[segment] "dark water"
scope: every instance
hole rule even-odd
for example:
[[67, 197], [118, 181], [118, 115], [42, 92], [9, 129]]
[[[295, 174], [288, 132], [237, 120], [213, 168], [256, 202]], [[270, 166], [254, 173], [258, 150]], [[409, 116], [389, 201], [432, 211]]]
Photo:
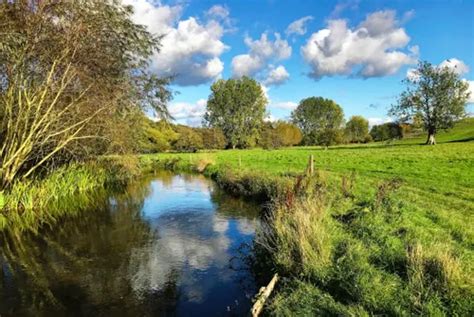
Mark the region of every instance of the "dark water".
[[64, 220], [37, 235], [10, 235], [2, 240], [0, 300], [0, 315], [63, 316], [207, 316], [246, 315], [251, 305], [251, 299], [256, 291], [255, 283], [245, 259], [253, 239], [258, 211], [255, 205], [230, 197], [217, 189], [211, 181], [197, 175], [175, 175], [163, 173], [131, 185], [126, 193], [97, 200], [97, 208], [85, 211], [80, 217]]

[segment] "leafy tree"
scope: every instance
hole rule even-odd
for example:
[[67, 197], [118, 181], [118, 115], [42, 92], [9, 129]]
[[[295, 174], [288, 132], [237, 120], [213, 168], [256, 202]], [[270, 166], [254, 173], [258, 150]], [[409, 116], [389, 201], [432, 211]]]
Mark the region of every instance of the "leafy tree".
[[138, 113], [144, 109], [152, 109], [163, 117], [167, 117], [166, 103], [172, 96], [166, 86], [170, 79], [161, 79], [148, 72], [149, 57], [157, 50], [160, 41], [147, 32], [144, 26], [134, 24], [131, 20], [132, 8], [122, 6], [121, 2], [109, 0], [60, 1], [52, 0], [13, 1], [0, 1], [0, 18], [2, 29], [0, 40], [0, 139], [1, 186], [5, 187], [18, 177], [28, 177], [33, 173], [52, 164], [60, 164], [69, 160], [104, 153], [111, 148], [128, 151], [133, 143], [124, 142], [139, 118]]
[[217, 80], [211, 87], [211, 94], [207, 103], [207, 110], [204, 119], [204, 123], [208, 126], [221, 129], [226, 138], [228, 147], [235, 148], [237, 147], [244, 148], [255, 145], [257, 139], [258, 139], [263, 122], [267, 100], [260, 84], [253, 79], [245, 76], [239, 79]]
[[300, 143], [302, 139], [302, 134], [297, 126], [291, 123], [283, 121], [279, 121], [275, 122], [266, 122], [262, 128], [261, 135], [257, 144], [266, 149], [276, 148], [284, 146], [291, 146], [296, 145]]
[[398, 116], [402, 122], [412, 120], [417, 117], [422, 121], [424, 129], [428, 134], [426, 144], [436, 144], [435, 135], [441, 129], [447, 129], [452, 127], [455, 121], [461, 119], [465, 114], [466, 103], [469, 97], [468, 84], [464, 81], [452, 70], [447, 67], [441, 68], [426, 62], [420, 62], [415, 72], [414, 78], [408, 78], [403, 81], [407, 86], [405, 91], [401, 93], [397, 104], [393, 105], [390, 111], [391, 115]]
[[349, 142], [364, 142], [369, 131], [368, 130], [369, 123], [364, 117], [360, 116], [352, 116], [346, 124], [344, 132], [346, 137]]
[[157, 122], [152, 121], [143, 114], [141, 114], [142, 117], [140, 127], [139, 125], [138, 133], [132, 136], [135, 141], [134, 153], [155, 153], [167, 151], [171, 149], [171, 144], [177, 141], [179, 135], [174, 131], [171, 124], [164, 120]]
[[326, 128], [318, 134], [318, 143], [316, 144], [322, 145], [328, 147], [328, 146], [340, 144], [344, 142], [344, 133], [342, 129], [338, 128]]
[[306, 145], [330, 145], [342, 142], [341, 128], [344, 116], [342, 108], [332, 100], [319, 97], [311, 97], [302, 100], [297, 107], [292, 113], [291, 117], [293, 123], [297, 125], [301, 130], [303, 134], [303, 143]]
[[401, 124], [393, 122], [389, 122], [381, 125], [377, 125], [373, 126], [370, 132], [371, 137], [375, 141], [383, 141], [388, 140], [399, 139], [403, 138], [404, 134], [404, 130]]
[[216, 128], [202, 128], [197, 131], [202, 135], [203, 145], [204, 149], [224, 149], [226, 145], [226, 140], [224, 135], [220, 129]]
[[269, 149], [278, 148], [282, 146], [283, 144], [282, 135], [279, 134], [275, 123], [267, 122], [265, 122], [261, 130], [260, 137], [258, 141], [258, 145], [265, 149]]
[[274, 125], [275, 128], [281, 140], [281, 145], [284, 146], [292, 146], [300, 144], [302, 140], [303, 136], [300, 129], [295, 125], [289, 122], [283, 121], [277, 121]]
[[204, 147], [203, 144], [203, 140], [201, 134], [196, 131], [192, 128], [187, 126], [182, 125], [178, 125], [175, 129], [178, 134], [178, 139], [174, 142], [173, 147], [176, 151], [183, 152], [196, 152]]

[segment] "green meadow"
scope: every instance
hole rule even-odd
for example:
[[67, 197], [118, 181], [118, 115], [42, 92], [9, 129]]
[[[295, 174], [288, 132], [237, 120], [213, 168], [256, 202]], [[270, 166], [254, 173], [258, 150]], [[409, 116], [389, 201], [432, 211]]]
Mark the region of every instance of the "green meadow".
[[208, 160], [220, 168], [228, 168], [242, 173], [255, 172], [278, 176], [291, 176], [302, 172], [306, 169], [310, 155], [313, 155], [315, 168], [324, 172], [334, 179], [353, 173], [359, 192], [370, 192], [379, 181], [396, 177], [401, 179], [403, 185], [401, 189], [407, 202], [413, 205], [414, 211], [432, 220], [435, 213], [440, 226], [449, 226], [453, 222], [463, 224], [473, 220], [474, 200], [474, 142], [465, 142], [474, 138], [474, 119], [467, 119], [462, 121], [451, 131], [440, 133], [438, 146], [425, 146], [423, 137], [410, 138], [389, 143], [377, 143], [354, 145], [345, 145], [326, 148], [320, 147], [296, 147], [271, 150], [256, 149], [244, 150], [231, 150], [188, 154], [178, 153], [167, 153], [150, 155], [150, 157], [164, 159], [177, 158], [194, 163], [200, 160]]
[[270, 255], [271, 269], [284, 277], [267, 310], [275, 315], [312, 315], [317, 314], [365, 316], [378, 313], [392, 315], [469, 315], [473, 312], [474, 232], [474, 142], [474, 119], [464, 119], [451, 131], [440, 133], [437, 146], [423, 146], [424, 135], [387, 143], [355, 144], [330, 147], [297, 147], [272, 150], [254, 149], [191, 153], [171, 153], [141, 156], [142, 161], [173, 162], [177, 165], [194, 166], [218, 179], [228, 178], [253, 192], [254, 188], [273, 188], [273, 183], [297, 182], [307, 169], [310, 155], [314, 157], [315, 175], [303, 178], [296, 203], [290, 203], [280, 194], [273, 194], [272, 214], [268, 227], [263, 228], [257, 241]]

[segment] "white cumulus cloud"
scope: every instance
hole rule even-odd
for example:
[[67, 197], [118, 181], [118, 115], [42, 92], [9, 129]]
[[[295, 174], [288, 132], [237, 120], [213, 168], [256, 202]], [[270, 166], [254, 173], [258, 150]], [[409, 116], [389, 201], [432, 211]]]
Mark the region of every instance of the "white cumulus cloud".
[[394, 121], [390, 118], [384, 118], [372, 117], [367, 119], [369, 123], [369, 128], [371, 128], [376, 125], [380, 125], [386, 123]]
[[447, 67], [448, 68], [454, 72], [459, 75], [461, 75], [465, 74], [469, 72], [469, 67], [462, 61], [458, 59], [454, 58], [450, 58], [441, 62], [438, 66], [438, 67], [443, 68]]
[[230, 13], [229, 9], [227, 7], [220, 5], [214, 5], [208, 10], [206, 14], [209, 16], [218, 18], [225, 19], [229, 17]]
[[132, 5], [134, 9], [133, 20], [137, 23], [146, 25], [151, 33], [164, 36], [161, 42], [161, 50], [152, 57], [152, 69], [161, 76], [174, 76], [174, 83], [183, 86], [204, 84], [221, 76], [224, 66], [220, 56], [228, 47], [221, 41], [225, 30], [219, 19], [228, 19], [229, 11], [224, 7], [214, 6], [207, 12], [209, 19], [205, 24], [194, 17], [190, 17], [184, 20], [180, 20], [182, 9], [180, 5], [173, 6], [163, 5], [151, 0], [123, 0], [123, 4]]
[[313, 18], [312, 16], [305, 16], [289, 24], [285, 32], [288, 36], [293, 34], [300, 35], [304, 35], [307, 31], [306, 27], [306, 23], [314, 19]]
[[172, 117], [176, 120], [182, 120], [187, 121], [200, 122], [206, 110], [207, 100], [203, 99], [199, 99], [196, 103], [180, 102], [175, 102], [171, 103], [169, 107], [169, 111]]
[[299, 105], [295, 102], [291, 101], [283, 101], [279, 102], [275, 102], [270, 104], [270, 107], [275, 108], [286, 110], [294, 110]]
[[249, 50], [248, 54], [237, 55], [232, 60], [232, 72], [234, 77], [249, 76], [253, 76], [266, 68], [268, 63], [272, 61], [278, 61], [290, 58], [292, 50], [287, 41], [282, 39], [279, 33], [274, 33], [275, 40], [269, 39], [268, 33], [263, 33], [259, 39], [255, 40], [247, 36], [245, 39], [245, 43]]
[[264, 82], [267, 85], [280, 85], [284, 83], [288, 80], [290, 76], [284, 66], [280, 65], [279, 67], [273, 68], [269, 71], [268, 75]]
[[352, 75], [366, 78], [371, 77], [383, 76], [395, 74], [402, 66], [415, 63], [418, 56], [418, 46], [407, 47], [410, 38], [397, 20], [395, 11], [387, 10], [369, 14], [364, 21], [354, 28], [348, 27], [346, 20], [338, 19], [328, 21], [326, 28], [313, 33], [301, 49], [304, 60], [311, 66], [310, 76], [316, 79], [326, 76], [343, 75]]

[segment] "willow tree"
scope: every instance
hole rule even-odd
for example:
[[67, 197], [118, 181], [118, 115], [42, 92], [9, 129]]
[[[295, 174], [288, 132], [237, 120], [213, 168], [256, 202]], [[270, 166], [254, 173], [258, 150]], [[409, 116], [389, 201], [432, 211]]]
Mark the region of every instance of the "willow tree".
[[150, 57], [159, 49], [160, 39], [150, 34], [144, 26], [135, 24], [131, 21], [132, 9], [115, 0], [90, 0], [68, 1], [44, 0], [14, 0], [0, 2], [0, 103], [0, 174], [2, 186], [6, 186], [18, 177], [28, 177], [40, 169], [76, 159], [118, 150], [126, 151], [133, 143], [131, 130], [137, 128], [143, 109], [153, 110], [163, 117], [168, 117], [166, 104], [172, 95], [167, 88], [170, 78], [159, 78], [149, 72]]
[[255, 145], [260, 133], [263, 122], [267, 100], [260, 84], [253, 79], [245, 76], [239, 79], [217, 80], [211, 87], [212, 92], [207, 103], [207, 110], [204, 117], [204, 123], [208, 126], [221, 129], [226, 138], [229, 147], [234, 148], [238, 147], [243, 148]]
[[460, 78], [458, 74], [454, 70], [447, 67], [442, 67], [434, 66], [426, 61], [420, 62], [412, 77], [402, 81], [407, 85], [406, 89], [399, 97], [397, 104], [393, 105], [389, 113], [400, 118], [401, 121], [413, 121], [416, 117], [422, 122], [424, 130], [428, 133], [426, 144], [432, 145], [436, 143], [435, 136], [438, 131], [451, 128], [457, 120], [461, 119], [465, 114], [466, 103], [469, 98], [469, 90], [468, 83]]

